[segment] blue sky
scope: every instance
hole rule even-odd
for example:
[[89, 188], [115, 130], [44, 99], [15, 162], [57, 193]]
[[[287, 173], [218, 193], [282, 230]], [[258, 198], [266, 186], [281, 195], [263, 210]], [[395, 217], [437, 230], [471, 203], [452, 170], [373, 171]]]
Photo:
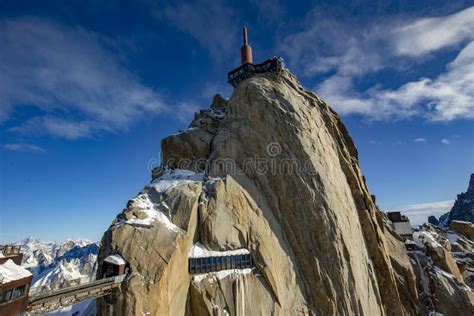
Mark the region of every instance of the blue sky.
[[242, 25], [248, 25], [255, 61], [261, 61], [279, 54], [307, 89], [314, 90], [340, 113], [358, 147], [361, 164], [369, 186], [382, 208], [406, 210], [418, 222], [430, 213], [439, 214], [448, 209], [456, 195], [466, 189], [470, 173], [474, 172], [474, 10], [471, 1], [290, 1], [271, 0], [253, 1], [116, 1], [42, 1], [0, 0], [0, 173], [0, 242], [11, 242], [30, 235], [49, 240], [78, 236], [98, 240], [116, 215], [150, 178], [148, 163], [160, 155], [160, 139], [186, 127], [195, 110], [207, 107], [214, 93], [230, 96], [231, 88], [226, 82], [226, 72], [239, 65], [240, 34]]

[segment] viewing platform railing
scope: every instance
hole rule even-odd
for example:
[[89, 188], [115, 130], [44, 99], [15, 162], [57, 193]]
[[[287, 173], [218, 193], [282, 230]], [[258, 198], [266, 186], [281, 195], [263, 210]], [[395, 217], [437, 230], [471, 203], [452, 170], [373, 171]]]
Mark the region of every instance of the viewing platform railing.
[[260, 64], [254, 64], [248, 63], [244, 64], [233, 70], [228, 73], [228, 82], [235, 88], [239, 83], [260, 73], [272, 72], [278, 74], [284, 67], [284, 60], [280, 57], [274, 57], [267, 60]]

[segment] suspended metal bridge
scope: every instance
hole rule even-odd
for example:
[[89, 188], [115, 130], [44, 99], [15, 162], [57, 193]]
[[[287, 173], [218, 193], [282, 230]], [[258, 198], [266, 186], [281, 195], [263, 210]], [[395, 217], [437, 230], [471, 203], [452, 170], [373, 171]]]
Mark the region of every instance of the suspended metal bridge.
[[79, 302], [100, 297], [111, 294], [114, 289], [119, 287], [125, 278], [126, 274], [95, 280], [65, 288], [55, 290], [37, 291], [30, 291], [30, 295], [28, 308], [28, 312], [34, 314], [40, 314], [53, 311]]

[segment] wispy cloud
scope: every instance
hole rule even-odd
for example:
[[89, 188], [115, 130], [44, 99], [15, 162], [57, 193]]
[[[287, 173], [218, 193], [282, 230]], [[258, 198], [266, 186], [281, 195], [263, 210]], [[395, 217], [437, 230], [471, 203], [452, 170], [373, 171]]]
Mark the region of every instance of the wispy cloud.
[[9, 131], [28, 135], [29, 134], [36, 134], [45, 133], [71, 140], [89, 137], [94, 134], [100, 131], [111, 130], [106, 126], [93, 121], [83, 120], [85, 121], [77, 121], [65, 119], [53, 116], [43, 116], [41, 117], [36, 117], [29, 119], [22, 124], [21, 125], [10, 128]]
[[198, 106], [194, 103], [186, 102], [182, 102], [175, 107], [175, 113], [177, 114], [177, 118], [182, 122], [185, 123], [189, 123], [192, 118], [194, 113], [198, 111], [200, 107]]
[[404, 141], [399, 140], [397, 141], [392, 142], [392, 146], [401, 146], [406, 145], [406, 142]]
[[35, 153], [45, 153], [46, 151], [45, 149], [39, 146], [31, 144], [18, 143], [16, 144], [4, 144], [2, 147], [7, 150], [14, 151], [32, 152]]
[[163, 11], [161, 9], [155, 12], [155, 17], [168, 20], [181, 30], [188, 33], [196, 39], [203, 47], [208, 48], [211, 55], [216, 61], [222, 61], [224, 56], [229, 56], [231, 49], [237, 46], [238, 33], [239, 29], [235, 27], [235, 22], [236, 16], [233, 9], [222, 1], [202, 0], [198, 0], [188, 3], [181, 3], [165, 7]]
[[117, 52], [118, 43], [113, 40], [77, 27], [71, 27], [36, 18], [14, 18], [0, 21], [0, 40], [2, 48], [0, 50], [0, 121], [6, 121], [19, 106], [35, 106], [41, 113], [11, 130], [26, 133], [31, 131], [48, 133], [57, 136], [72, 139], [91, 136], [101, 131], [115, 132], [125, 130], [138, 120], [148, 116], [166, 111], [166, 106], [160, 94], [153, 89], [142, 84], [139, 79], [125, 67], [125, 60]]
[[267, 23], [274, 23], [278, 21], [285, 13], [285, 9], [282, 3], [278, 0], [251, 0], [250, 3], [257, 8], [258, 12], [258, 18]]
[[446, 16], [431, 18], [422, 18], [408, 24], [394, 29], [392, 33], [395, 51], [396, 55], [416, 56], [427, 54], [440, 49], [457, 45], [465, 40], [474, 40], [474, 7], [470, 7], [462, 11]]
[[380, 145], [383, 143], [377, 140], [372, 139], [367, 142], [371, 145]]
[[[317, 92], [342, 114], [357, 113], [375, 120], [396, 119], [420, 116], [432, 121], [448, 121], [461, 118], [466, 119], [474, 119], [474, 78], [474, 6], [454, 14], [435, 18], [424, 18], [412, 20], [397, 18], [387, 18], [382, 23], [375, 22], [367, 27], [360, 27], [355, 24], [327, 18], [317, 11], [309, 12], [303, 31], [286, 36], [280, 47], [290, 57], [290, 62], [307, 65], [304, 70], [305, 76], [325, 75], [329, 76], [316, 87]], [[388, 68], [398, 71], [406, 69], [408, 65], [423, 61], [425, 55], [441, 49], [456, 46], [463, 47], [455, 59], [446, 65], [445, 71], [433, 78], [423, 78], [405, 83], [395, 89], [387, 89], [379, 84], [362, 91], [356, 89], [356, 82], [364, 77]]]
[[450, 140], [446, 138], [443, 138], [440, 140], [441, 144], [448, 145], [452, 144], [451, 143], [451, 142]]
[[433, 215], [437, 217], [449, 211], [452, 207], [454, 203], [454, 200], [446, 200], [448, 201], [431, 202], [415, 204], [410, 204], [399, 207], [389, 211], [400, 211], [405, 215], [409, 217], [411, 223], [415, 225], [419, 225], [426, 222], [429, 216]]
[[425, 143], [428, 141], [424, 138], [417, 138], [413, 140], [415, 143], [420, 143], [418, 144]]

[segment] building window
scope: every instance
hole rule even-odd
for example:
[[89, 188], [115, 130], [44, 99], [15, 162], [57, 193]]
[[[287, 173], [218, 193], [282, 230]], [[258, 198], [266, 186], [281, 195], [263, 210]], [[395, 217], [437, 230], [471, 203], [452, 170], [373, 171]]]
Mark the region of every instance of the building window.
[[0, 294], [0, 303], [2, 303], [7, 302], [11, 300], [12, 292], [12, 290], [10, 290], [5, 292], [4, 292]]
[[19, 298], [23, 296], [25, 292], [25, 286], [21, 286], [16, 288], [15, 288], [12, 293], [11, 300], [14, 300]]

